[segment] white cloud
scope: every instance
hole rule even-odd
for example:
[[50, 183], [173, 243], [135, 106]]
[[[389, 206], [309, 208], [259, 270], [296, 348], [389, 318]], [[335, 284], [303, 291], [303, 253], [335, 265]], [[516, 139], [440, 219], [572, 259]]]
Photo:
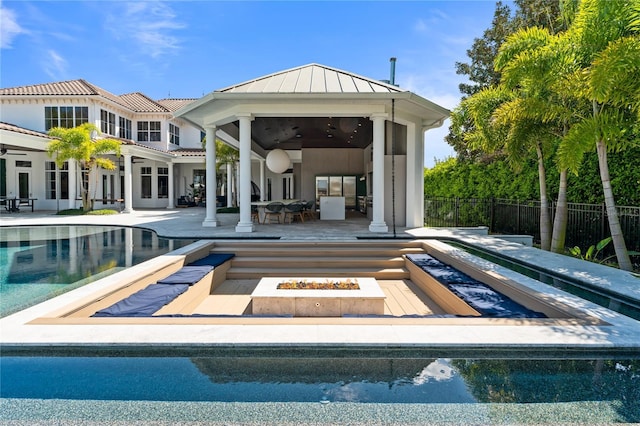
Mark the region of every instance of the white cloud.
[[122, 3], [116, 2], [117, 11], [111, 11], [107, 18], [106, 23], [109, 30], [115, 35], [116, 39], [134, 43], [137, 53], [145, 54], [153, 58], [159, 58], [180, 49], [181, 40], [173, 34], [177, 30], [183, 29], [186, 25], [177, 20], [175, 12], [168, 6], [162, 2], [144, 2]]
[[48, 50], [44, 58], [43, 64], [43, 68], [46, 74], [50, 77], [55, 80], [60, 80], [65, 78], [68, 63], [59, 53], [53, 50]]
[[19, 25], [14, 11], [0, 6], [0, 48], [4, 49], [8, 49], [12, 47], [13, 39], [20, 34], [27, 32]]

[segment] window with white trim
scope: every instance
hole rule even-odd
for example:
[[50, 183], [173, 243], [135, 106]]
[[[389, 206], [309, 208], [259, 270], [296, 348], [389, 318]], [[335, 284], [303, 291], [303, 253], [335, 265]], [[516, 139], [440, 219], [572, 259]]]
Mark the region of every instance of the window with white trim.
[[49, 106], [45, 108], [44, 114], [45, 122], [45, 132], [55, 127], [72, 128], [88, 122], [88, 107], [58, 106]]
[[141, 198], [148, 199], [152, 198], [152, 167], [141, 167]]
[[157, 175], [158, 191], [158, 198], [168, 198], [169, 171], [168, 167], [158, 167], [157, 169], [158, 177]]
[[116, 130], [115, 121], [115, 114], [102, 109], [100, 110], [101, 122], [101, 131], [103, 134], [114, 135]]
[[177, 126], [173, 124], [169, 123], [169, 127], [170, 143], [177, 145], [180, 145], [180, 128]]
[[128, 139], [132, 139], [132, 121], [124, 117], [119, 117], [119, 137], [121, 138]]
[[[45, 199], [57, 199], [58, 189], [60, 193], [59, 199], [68, 199], [69, 195], [68, 161], [66, 162], [58, 170], [54, 161], [47, 161], [45, 164]], [[59, 180], [59, 187], [58, 184], [58, 178]]]
[[161, 141], [161, 121], [139, 121], [137, 124], [137, 138], [138, 142], [157, 142]]

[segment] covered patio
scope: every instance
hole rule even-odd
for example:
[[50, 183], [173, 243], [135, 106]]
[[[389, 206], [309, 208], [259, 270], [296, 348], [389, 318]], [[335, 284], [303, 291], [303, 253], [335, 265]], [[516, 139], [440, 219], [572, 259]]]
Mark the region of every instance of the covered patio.
[[[261, 200], [282, 199], [313, 200], [318, 207], [321, 193], [316, 183], [320, 176], [339, 182], [334, 196], [346, 196], [346, 209], [361, 213], [346, 220], [363, 219], [368, 223], [366, 233], [388, 233], [392, 228], [421, 227], [423, 223], [423, 199], [424, 135], [427, 130], [441, 126], [449, 111], [417, 95], [392, 84], [317, 64], [311, 64], [276, 73], [215, 91], [177, 111], [174, 116], [194, 123], [206, 132], [206, 183], [207, 199], [215, 199], [216, 177], [213, 167], [217, 160], [213, 142], [218, 139], [239, 149], [238, 197], [240, 212], [235, 228], [235, 233], [254, 233], [259, 225], [252, 221], [251, 208], [252, 181], [258, 183], [261, 190]], [[208, 202], [203, 227], [220, 227], [220, 219], [213, 204]], [[357, 190], [347, 195], [341, 186], [345, 177], [356, 182]], [[272, 160], [274, 153], [287, 154], [277, 167]], [[336, 227], [337, 221], [316, 226]]]

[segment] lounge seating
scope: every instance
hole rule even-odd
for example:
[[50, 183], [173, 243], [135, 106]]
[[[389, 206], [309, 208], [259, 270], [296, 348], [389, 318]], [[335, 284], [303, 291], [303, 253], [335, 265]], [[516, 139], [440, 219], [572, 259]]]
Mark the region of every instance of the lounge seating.
[[251, 217], [252, 223], [255, 219], [258, 223], [261, 223], [259, 213], [258, 207], [253, 205], [251, 207]]
[[427, 254], [407, 254], [406, 258], [432, 277], [475, 310], [485, 317], [504, 318], [547, 318], [543, 313], [534, 311], [524, 306], [489, 286], [442, 262]]
[[199, 282], [215, 268], [209, 265], [202, 266], [197, 265], [195, 266], [185, 266], [176, 272], [161, 280], [156, 283], [152, 284], [122, 300], [104, 309], [98, 311], [91, 316], [95, 317], [143, 317], [150, 316], [157, 312], [184, 293], [192, 286]]
[[176, 298], [188, 290], [189, 284], [151, 284], [151, 285], [112, 305], [93, 314], [92, 317], [146, 317], [151, 315]]
[[190, 263], [189, 262], [189, 266], [209, 266], [216, 267], [233, 258], [236, 255], [233, 253], [212, 253], [207, 256]]

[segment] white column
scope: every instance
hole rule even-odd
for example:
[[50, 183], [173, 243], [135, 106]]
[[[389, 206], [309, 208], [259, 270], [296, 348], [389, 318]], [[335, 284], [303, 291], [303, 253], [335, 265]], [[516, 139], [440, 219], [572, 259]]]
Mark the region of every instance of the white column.
[[240, 211], [240, 219], [236, 227], [236, 232], [254, 232], [254, 226], [251, 217], [251, 122], [252, 118], [250, 114], [238, 115], [239, 121], [239, 145], [240, 167], [238, 191], [238, 196]]
[[231, 207], [233, 206], [232, 202], [233, 188], [233, 178], [232, 165], [231, 163], [227, 163], [226, 168], [227, 190], [226, 196], [227, 200], [227, 207]]
[[170, 160], [167, 164], [168, 166], [168, 202], [167, 209], [172, 209], [175, 207], [174, 182], [174, 164]]
[[260, 201], [265, 201], [266, 188], [265, 181], [266, 183], [265, 172], [265, 166], [266, 160], [262, 159], [261, 159], [259, 165], [260, 163]]
[[415, 123], [407, 123], [407, 158], [406, 181], [406, 218], [405, 222], [407, 227], [411, 228], [424, 226], [424, 137], [425, 133], [421, 126], [416, 126]]
[[379, 113], [371, 116], [373, 123], [373, 153], [372, 188], [373, 190], [372, 221], [369, 226], [370, 232], [388, 232], [388, 228], [384, 220], [384, 204], [385, 200], [384, 187], [385, 124], [386, 114]]
[[134, 212], [132, 205], [132, 154], [124, 154], [124, 177], [125, 195], [124, 193], [125, 207], [122, 213], [130, 213]]
[[217, 186], [216, 175], [216, 146], [215, 139], [216, 127], [206, 127], [206, 182], [205, 186], [206, 196], [206, 216], [202, 225], [206, 227], [217, 227], [219, 223], [216, 217], [217, 206], [216, 190]]
[[77, 187], [78, 189], [77, 176], [77, 168], [78, 166], [76, 160], [68, 159], [68, 179], [69, 191], [68, 208], [73, 210], [76, 206], [76, 199], [78, 198]]

